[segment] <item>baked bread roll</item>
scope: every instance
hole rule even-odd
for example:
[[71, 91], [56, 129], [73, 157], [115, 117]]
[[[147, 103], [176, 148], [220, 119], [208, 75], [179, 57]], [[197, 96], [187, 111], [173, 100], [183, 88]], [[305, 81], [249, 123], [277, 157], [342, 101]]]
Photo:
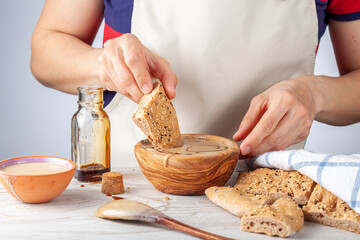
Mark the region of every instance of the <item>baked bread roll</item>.
[[152, 144], [156, 149], [164, 149], [176, 146], [182, 146], [182, 140], [178, 123], [177, 117], [174, 106], [168, 98], [160, 81], [155, 81], [153, 91], [149, 94], [143, 96], [140, 102], [136, 111], [133, 115], [132, 118], [135, 123], [142, 131], [147, 137]]
[[318, 184], [317, 185], [312, 193], [307, 205], [302, 208], [306, 220], [350, 231], [360, 234], [360, 215], [353, 210], [342, 200]]
[[242, 217], [241, 222], [241, 230], [249, 232], [262, 233], [272, 236], [276, 236], [285, 237], [293, 235], [303, 227], [304, 221], [304, 216], [302, 211], [299, 206], [292, 201], [284, 198], [280, 198], [271, 205], [262, 205], [256, 208], [251, 212]]
[[256, 208], [262, 205], [266, 205], [271, 204], [276, 200], [272, 197], [268, 196], [256, 196], [252, 194], [248, 194], [245, 192], [240, 190], [235, 187], [211, 187], [206, 189], [205, 193], [210, 200], [215, 204], [221, 207], [231, 213], [239, 217], [242, 217], [252, 211]]
[[259, 194], [271, 196], [277, 199], [281, 198], [292, 199], [296, 203], [300, 205], [306, 204], [316, 184], [313, 180], [303, 175], [296, 171], [292, 171], [290, 172], [282, 170], [275, 170], [267, 168], [259, 168], [254, 171], [248, 172], [241, 172], [238, 177], [235, 187], [249, 193], [255, 194]]

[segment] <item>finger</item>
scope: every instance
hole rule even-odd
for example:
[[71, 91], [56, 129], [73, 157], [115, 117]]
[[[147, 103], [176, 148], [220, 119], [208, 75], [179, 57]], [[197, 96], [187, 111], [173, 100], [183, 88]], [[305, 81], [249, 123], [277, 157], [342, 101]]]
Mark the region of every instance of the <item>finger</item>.
[[124, 62], [123, 59], [123, 55], [121, 51], [113, 52], [115, 51], [104, 51], [105, 58], [104, 58], [107, 67], [105, 69], [108, 74], [120, 92], [138, 104], [143, 95], [134, 79], [134, 78], [131, 72]]
[[141, 90], [143, 94], [147, 94], [151, 92], [153, 88], [152, 80], [145, 61], [143, 56], [142, 55], [141, 50], [142, 46], [141, 45], [133, 44], [127, 44], [122, 49], [124, 57], [124, 61], [126, 65], [129, 69], [134, 77], [139, 89], [141, 89]]
[[264, 102], [261, 97], [257, 96], [257, 97], [253, 98], [250, 104], [249, 110], [247, 112], [243, 118], [239, 127], [238, 131], [234, 134], [233, 138], [235, 141], [239, 141], [244, 139], [252, 130], [260, 120], [266, 109], [264, 109]]
[[169, 63], [163, 58], [155, 55], [151, 55], [147, 57], [147, 61], [149, 62], [150, 69], [153, 76], [160, 80], [162, 83], [166, 92], [167, 96], [171, 99], [175, 98], [176, 94], [175, 89], [178, 83], [178, 81], [177, 77], [173, 71], [172, 70]]
[[290, 114], [285, 114], [285, 116], [281, 119], [279, 123], [272, 133], [266, 137], [265, 138], [258, 147], [251, 152], [251, 155], [254, 156], [259, 155], [266, 152], [273, 151], [278, 151], [283, 150], [292, 144], [299, 134], [299, 129], [297, 127], [294, 129], [293, 119], [288, 115]]
[[[162, 82], [167, 95], [169, 99], [174, 99], [176, 96], [176, 90], [175, 90], [177, 83], [177, 77], [176, 75], [172, 73], [173, 74], [167, 74], [163, 75], [161, 82]], [[176, 79], [176, 81], [173, 80]]]
[[245, 159], [254, 157], [267, 152], [273, 151], [277, 151], [282, 150], [289, 146], [284, 143], [289, 143], [293, 138], [293, 129], [289, 129], [289, 125], [285, 123], [292, 119], [288, 117], [288, 114], [285, 114], [285, 115], [280, 121], [278, 125], [272, 133], [265, 138], [262, 142], [256, 149], [251, 149], [253, 150], [249, 153], [245, 155], [240, 155], [240, 159]]
[[280, 121], [284, 116], [287, 111], [283, 108], [279, 107], [279, 104], [271, 104], [270, 106], [250, 133], [243, 141], [240, 146], [241, 152], [244, 156], [249, 153], [254, 149], [255, 149], [260, 145], [264, 138], [271, 134], [277, 126]]
[[[100, 78], [105, 84], [107, 90], [112, 91], [116, 91], [116, 89], [118, 89], [118, 88], [110, 78], [106, 72], [104, 68], [101, 68], [100, 73]], [[130, 99], [131, 100], [135, 102], [137, 101], [131, 97], [129, 94], [121, 89], [116, 92], [118, 92], [124, 95]]]
[[283, 150], [292, 145], [298, 143], [303, 140], [309, 135], [312, 122], [310, 118], [305, 117], [300, 114], [297, 108], [291, 108], [285, 115], [281, 120], [276, 128], [273, 133], [266, 137], [257, 149], [254, 149], [251, 154], [254, 155], [258, 155], [270, 151], [279, 151]]

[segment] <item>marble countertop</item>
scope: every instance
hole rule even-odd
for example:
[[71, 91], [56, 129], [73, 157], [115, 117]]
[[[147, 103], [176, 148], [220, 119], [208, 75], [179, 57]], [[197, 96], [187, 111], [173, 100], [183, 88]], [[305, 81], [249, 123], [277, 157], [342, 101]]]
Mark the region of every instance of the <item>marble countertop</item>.
[[[47, 203], [41, 204], [28, 204], [20, 202], [7, 193], [4, 188], [0, 186], [0, 240], [23, 239], [77, 239], [81, 240], [102, 239], [197, 239], [190, 235], [155, 224], [128, 221], [99, 219], [93, 215], [97, 208], [113, 199], [100, 192], [100, 184], [81, 183], [73, 179], [67, 189], [57, 198]], [[161, 193], [150, 184], [138, 168], [119, 168], [112, 170], [122, 172], [124, 177], [125, 193], [118, 195], [127, 199], [135, 200], [145, 203], [175, 219], [203, 230], [234, 239], [277, 239], [275, 238], [260, 234], [247, 233], [240, 230], [240, 219], [211, 203], [206, 196], [178, 196]], [[358, 234], [345, 231], [313, 223], [306, 222], [302, 230], [290, 239], [360, 239]], [[229, 184], [233, 183], [236, 177], [233, 173], [233, 177], [229, 180]], [[170, 197], [168, 201], [162, 200], [165, 196]]]

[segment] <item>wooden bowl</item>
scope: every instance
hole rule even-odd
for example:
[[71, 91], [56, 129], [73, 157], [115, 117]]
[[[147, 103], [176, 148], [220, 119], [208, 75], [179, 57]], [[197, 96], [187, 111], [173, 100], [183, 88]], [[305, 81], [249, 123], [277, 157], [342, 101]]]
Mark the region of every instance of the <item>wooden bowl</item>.
[[227, 182], [234, 170], [240, 153], [237, 143], [227, 138], [212, 135], [198, 134], [182, 134], [183, 140], [190, 139], [219, 144], [223, 146], [220, 150], [212, 152], [193, 152], [194, 155], [178, 154], [172, 154], [165, 150], [167, 152], [161, 152], [154, 150], [148, 140], [143, 140], [137, 143], [134, 148], [136, 158], [143, 173], [148, 180], [161, 192], [178, 195], [203, 195], [205, 190], [209, 187], [214, 186], [222, 186]]

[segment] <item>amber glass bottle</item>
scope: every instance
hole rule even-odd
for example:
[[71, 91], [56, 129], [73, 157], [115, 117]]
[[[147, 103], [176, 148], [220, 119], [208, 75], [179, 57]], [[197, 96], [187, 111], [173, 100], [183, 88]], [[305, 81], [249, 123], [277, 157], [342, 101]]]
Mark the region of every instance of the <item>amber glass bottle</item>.
[[79, 108], [72, 118], [71, 128], [72, 130], [72, 142], [71, 146], [72, 154], [72, 159], [77, 165], [75, 176], [78, 181], [89, 182], [100, 181], [102, 173], [110, 171], [110, 123], [109, 118], [103, 108], [103, 88], [99, 86], [93, 86], [89, 85], [78, 88], [79, 94], [79, 98], [78, 102]]

